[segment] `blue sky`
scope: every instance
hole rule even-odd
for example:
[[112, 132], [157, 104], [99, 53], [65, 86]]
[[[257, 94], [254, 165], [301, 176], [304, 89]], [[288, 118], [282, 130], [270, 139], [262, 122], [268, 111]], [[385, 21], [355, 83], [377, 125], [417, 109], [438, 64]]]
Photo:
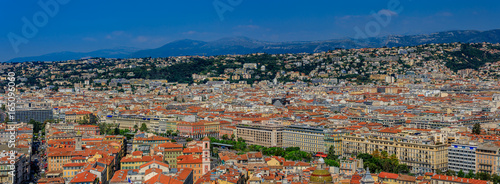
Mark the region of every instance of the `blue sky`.
[[[381, 30], [374, 35], [381, 36], [389, 34], [420, 34], [440, 31], [473, 29], [478, 30], [487, 30], [500, 28], [500, 2], [493, 0], [478, 1], [454, 0], [373, 0], [355, 1], [310, 0], [306, 1], [291, 0], [285, 1], [243, 0], [185, 0], [179, 1], [151, 0], [147, 1], [109, 0], [104, 1], [90, 0], [83, 1], [71, 0], [41, 0], [41, 2], [58, 2], [58, 11], [52, 16], [46, 13], [36, 0], [21, 1], [15, 0], [2, 0], [0, 4], [0, 15], [2, 22], [0, 26], [0, 62], [16, 57], [31, 56], [63, 51], [78, 51], [83, 52], [123, 46], [141, 48], [156, 48], [169, 42], [181, 39], [191, 39], [209, 41], [231, 36], [243, 36], [266, 41], [285, 41], [318, 40], [355, 37], [354, 27], [363, 29], [371, 22], [379, 25]], [[38, 17], [37, 32], [27, 36], [23, 35], [23, 17], [33, 24], [33, 17]], [[390, 20], [384, 26], [374, 18], [372, 13], [390, 13]], [[397, 13], [388, 3], [399, 3]], [[9, 38], [17, 41], [17, 53]], [[227, 8], [218, 12], [214, 5], [221, 9]]]

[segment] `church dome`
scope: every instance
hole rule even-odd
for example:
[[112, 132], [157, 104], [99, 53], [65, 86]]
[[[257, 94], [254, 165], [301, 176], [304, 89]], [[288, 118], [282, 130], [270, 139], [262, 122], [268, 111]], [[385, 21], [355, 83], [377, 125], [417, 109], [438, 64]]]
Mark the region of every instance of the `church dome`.
[[311, 174], [310, 178], [310, 182], [313, 183], [333, 183], [333, 179], [329, 171], [328, 171], [324, 169], [317, 169]]
[[319, 158], [318, 163], [319, 164], [324, 164], [325, 162], [323, 158]]

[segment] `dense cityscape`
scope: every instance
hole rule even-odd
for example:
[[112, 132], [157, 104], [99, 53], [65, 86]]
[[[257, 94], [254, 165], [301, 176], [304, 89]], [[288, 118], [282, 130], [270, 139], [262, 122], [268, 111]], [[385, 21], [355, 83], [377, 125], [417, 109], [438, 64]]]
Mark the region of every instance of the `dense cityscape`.
[[255, 0], [165, 1], [37, 0], [33, 1], [0, 1], [0, 107], [0, 184], [500, 184], [500, 20], [500, 1], [490, 0], [479, 1], [461, 0], [420, 1], [408, 0], [357, 1], [299, 0], [277, 1]]
[[500, 183], [500, 43], [456, 43], [357, 49], [339, 49], [315, 53], [276, 54], [258, 53], [241, 55], [153, 57], [121, 59], [92, 57], [77, 60], [9, 63], [0, 64], [2, 84], [1, 106], [0, 148], [13, 151], [0, 153], [0, 183], [85, 184], [95, 183], [110, 184], [141, 183], [196, 184], [238, 184], [359, 183], [364, 184], [389, 183]]

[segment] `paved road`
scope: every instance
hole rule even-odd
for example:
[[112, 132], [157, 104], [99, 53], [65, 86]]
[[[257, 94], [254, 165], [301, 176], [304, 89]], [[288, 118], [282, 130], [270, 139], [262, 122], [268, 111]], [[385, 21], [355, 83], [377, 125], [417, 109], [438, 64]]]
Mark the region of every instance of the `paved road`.
[[33, 141], [33, 150], [31, 158], [31, 163], [33, 164], [31, 168], [30, 178], [30, 182], [32, 182], [37, 183], [38, 179], [40, 179], [42, 174], [41, 171], [43, 170], [46, 163], [46, 158], [44, 154], [45, 154], [46, 145], [41, 142], [38, 137], [38, 139]]
[[5, 112], [1, 111], [0, 112], [0, 118], [1, 122], [3, 122], [7, 116], [7, 114]]

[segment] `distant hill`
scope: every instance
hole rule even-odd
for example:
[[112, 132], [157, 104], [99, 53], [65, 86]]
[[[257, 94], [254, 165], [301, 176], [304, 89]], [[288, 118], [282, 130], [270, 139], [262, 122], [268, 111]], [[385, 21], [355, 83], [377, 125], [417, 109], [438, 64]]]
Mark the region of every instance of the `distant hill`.
[[272, 54], [289, 53], [311, 53], [332, 50], [339, 48], [349, 49], [354, 48], [381, 47], [410, 46], [433, 43], [450, 43], [455, 42], [474, 43], [481, 42], [500, 43], [500, 28], [495, 30], [483, 31], [466, 30], [460, 31], [448, 31], [429, 34], [411, 35], [394, 35], [357, 40], [351, 38], [316, 41], [275, 42], [261, 41], [244, 37], [236, 37], [224, 38], [214, 41], [207, 42], [194, 40], [180, 40], [168, 43], [158, 48], [142, 50], [125, 49], [117, 50], [115, 49], [101, 50], [86, 53], [68, 52], [60, 52], [40, 56], [17, 58], [7, 61], [10, 62], [35, 61], [56, 61], [74, 59], [79, 59], [83, 57], [129, 58], [146, 57], [163, 57], [193, 55], [204, 55], [208, 56], [215, 55], [238, 54], [246, 54], [259, 52]]
[[112, 49], [106, 49], [98, 50], [90, 52], [72, 52], [68, 51], [58, 52], [42, 55], [41, 56], [23, 57], [16, 58], [6, 61], [9, 62], [15, 62], [36, 61], [61, 61], [68, 60], [85, 58], [90, 57], [94, 57], [117, 58], [124, 58], [129, 56], [131, 54], [141, 49], [129, 47], [119, 47]]
[[156, 49], [142, 50], [131, 54], [130, 57], [161, 57], [174, 56], [197, 55], [203, 55], [210, 56], [215, 55], [238, 54], [245, 54], [263, 52], [272, 54], [287, 53], [301, 53], [305, 52], [309, 53], [326, 51], [338, 48], [353, 48], [368, 47], [377, 43], [367, 42], [369, 43], [357, 42], [354, 40], [348, 39], [344, 39], [320, 41], [307, 41], [285, 42], [271, 42], [261, 41], [245, 37], [230, 37], [228, 38], [223, 38], [215, 41], [207, 42], [192, 40], [186, 40], [174, 41]]
[[454, 42], [473, 43], [485, 42], [496, 43], [500, 43], [500, 29], [494, 29], [496, 30], [482, 31], [467, 30], [461, 31], [451, 31], [441, 32], [429, 34], [413, 35], [409, 36], [388, 36], [384, 45], [389, 47], [400, 46], [415, 45], [419, 45], [433, 43], [450, 43]]

